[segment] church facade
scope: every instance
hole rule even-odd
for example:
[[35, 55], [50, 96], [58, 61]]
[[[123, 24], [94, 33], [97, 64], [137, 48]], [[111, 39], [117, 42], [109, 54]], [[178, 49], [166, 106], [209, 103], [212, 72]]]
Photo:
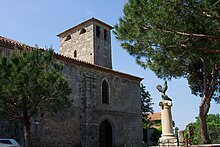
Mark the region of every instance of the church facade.
[[[95, 18], [91, 18], [59, 34], [60, 40], [60, 54], [54, 54], [54, 58], [64, 64], [64, 68], [63, 73], [67, 78], [72, 91], [70, 98], [73, 102], [72, 107], [59, 113], [53, 113], [47, 114], [33, 122], [32, 126], [33, 134], [33, 141], [36, 146], [71, 147], [120, 147], [134, 144], [141, 143], [142, 139], [142, 123], [140, 95], [140, 83], [142, 79], [138, 77], [117, 71], [112, 69], [111, 46], [111, 36], [110, 34], [112, 27], [105, 23]], [[4, 37], [0, 37], [0, 50], [8, 53], [15, 48], [29, 48], [29, 47], [18, 42]]]

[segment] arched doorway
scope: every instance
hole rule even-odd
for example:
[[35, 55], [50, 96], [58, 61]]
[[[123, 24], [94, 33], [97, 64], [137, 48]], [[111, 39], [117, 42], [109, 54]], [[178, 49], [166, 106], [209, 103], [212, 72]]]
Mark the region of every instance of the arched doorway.
[[110, 123], [108, 122], [110, 121], [105, 120], [104, 122], [103, 120], [99, 127], [99, 147], [112, 147], [112, 127]]

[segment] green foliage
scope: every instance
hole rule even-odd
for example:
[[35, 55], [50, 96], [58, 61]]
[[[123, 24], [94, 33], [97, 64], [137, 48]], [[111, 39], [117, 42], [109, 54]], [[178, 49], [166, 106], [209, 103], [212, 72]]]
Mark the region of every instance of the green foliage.
[[199, 111], [199, 117], [203, 120], [201, 126], [204, 143], [209, 143], [206, 128], [205, 118], [209, 111], [211, 99], [213, 99], [218, 103], [220, 103], [220, 36], [220, 0], [159, 0], [130, 0], [124, 7], [124, 16], [119, 19], [119, 23], [115, 25], [115, 30], [116, 38], [121, 41], [121, 45], [128, 53], [136, 58], [136, 62], [144, 68], [150, 68], [160, 78], [169, 79], [182, 77], [187, 79], [193, 95], [202, 97]]
[[31, 118], [38, 116], [50, 111], [55, 112], [61, 109], [70, 107], [71, 103], [68, 97], [71, 92], [71, 90], [66, 79], [62, 76], [61, 72], [64, 67], [53, 59], [53, 52], [51, 49], [44, 51], [38, 49], [34, 49], [29, 51], [21, 51], [15, 50], [11, 52], [9, 58], [3, 54], [0, 60], [0, 117], [5, 120], [14, 120], [23, 123], [24, 127], [25, 147], [31, 146], [31, 142], [30, 138], [31, 134]]
[[156, 120], [155, 122], [154, 120], [154, 125], [158, 127], [158, 129], [157, 130], [162, 132], [162, 125], [161, 120]]
[[154, 130], [151, 136], [151, 139], [150, 137], [151, 142], [158, 142], [159, 138], [161, 137], [162, 131], [162, 125], [161, 120], [156, 120], [158, 121], [154, 121], [153, 125], [157, 127], [155, 128], [154, 129]]
[[150, 142], [158, 142], [159, 138], [161, 137], [162, 131], [163, 130], [154, 129], [154, 131], [151, 136], [150, 140], [152, 141]]
[[4, 55], [1, 57], [0, 64], [0, 110], [1, 116], [8, 119], [23, 120], [24, 116], [23, 112], [27, 110], [30, 118], [37, 115], [42, 114], [47, 111], [56, 111], [62, 108], [68, 107], [70, 106], [70, 102], [67, 96], [71, 93], [71, 89], [68, 86], [67, 80], [63, 77], [61, 73], [62, 69], [62, 65], [57, 63], [52, 59], [53, 51], [51, 50], [45, 51], [43, 52], [37, 49], [31, 50], [33, 51], [23, 52], [15, 51], [11, 53], [9, 58]]
[[[218, 52], [220, 43], [219, 42], [220, 27], [219, 16], [220, 3], [216, 0], [210, 1], [206, 0], [198, 1], [194, 0], [188, 1], [171, 0], [167, 1], [151, 0], [131, 0], [124, 6], [124, 16], [119, 19], [119, 24], [115, 25], [115, 32], [117, 39], [121, 41], [122, 47], [128, 51], [130, 55], [134, 56], [138, 64], [145, 68], [149, 68], [154, 71], [159, 78], [175, 78], [184, 77], [188, 78], [189, 83], [193, 94], [198, 95], [202, 95], [201, 87], [197, 83], [198, 80], [203, 81], [203, 60], [205, 62], [207, 73], [211, 73], [212, 66], [219, 70], [220, 61], [219, 58], [220, 58], [219, 54], [210, 54], [212, 50]], [[213, 98], [219, 99], [219, 82], [215, 87], [217, 90]]]
[[[220, 115], [218, 114], [209, 114], [208, 116], [207, 114], [207, 119], [208, 135], [209, 133], [211, 143], [215, 144], [218, 143], [219, 143], [220, 139]], [[200, 144], [202, 143], [200, 127], [200, 121], [198, 117], [196, 117], [196, 122], [188, 124], [187, 127], [189, 128], [190, 136], [190, 140], [192, 144]]]
[[151, 112], [152, 114], [153, 110], [152, 105], [153, 105], [151, 95], [150, 97], [149, 91], [146, 91], [146, 87], [141, 83], [140, 87], [141, 89], [141, 107], [142, 113]]
[[146, 91], [146, 87], [141, 83], [140, 87], [141, 93], [141, 109], [143, 117], [142, 120], [142, 127], [146, 129], [149, 128], [150, 128], [151, 124], [147, 116], [148, 116], [148, 113], [153, 113], [153, 109], [152, 107], [153, 103], [152, 102], [152, 98], [150, 96], [149, 91]]
[[196, 145], [200, 143], [202, 143], [201, 138], [200, 132], [201, 133], [199, 126], [201, 125], [197, 122], [195, 123], [191, 123], [186, 126], [190, 128], [189, 129], [190, 135], [188, 135], [187, 131], [184, 135], [185, 138], [189, 138], [189, 139], [191, 143], [192, 144]]

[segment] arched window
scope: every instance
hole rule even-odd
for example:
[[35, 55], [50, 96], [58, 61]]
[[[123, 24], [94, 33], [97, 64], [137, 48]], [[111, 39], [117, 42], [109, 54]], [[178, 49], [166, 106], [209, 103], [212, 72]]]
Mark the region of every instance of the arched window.
[[75, 49], [74, 54], [74, 58], [77, 57], [77, 51]]
[[68, 35], [65, 40], [66, 41], [70, 40], [71, 39], [71, 35]]
[[109, 102], [109, 87], [107, 82], [106, 81], [105, 79], [102, 83], [102, 103], [108, 104]]
[[79, 34], [80, 34], [80, 35], [86, 32], [86, 29], [84, 28], [82, 29], [81, 30]]

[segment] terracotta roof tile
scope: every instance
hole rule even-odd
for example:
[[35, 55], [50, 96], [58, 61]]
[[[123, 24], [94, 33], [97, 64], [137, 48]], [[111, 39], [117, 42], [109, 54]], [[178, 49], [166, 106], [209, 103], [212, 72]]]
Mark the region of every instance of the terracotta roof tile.
[[156, 112], [154, 113], [149, 113], [148, 117], [150, 120], [151, 121], [161, 120], [161, 112]]
[[34, 47], [29, 46], [14, 40], [1, 36], [0, 37], [0, 45], [3, 45], [7, 47], [8, 45], [9, 48], [13, 48], [11, 47], [15, 48], [24, 49], [29, 49]]
[[[128, 77], [130, 79], [132, 79], [140, 82], [141, 81], [144, 79], [142, 78], [128, 74], [117, 71], [104, 67], [83, 61], [67, 57], [57, 53], [54, 53], [54, 57], [57, 59], [67, 62], [72, 63], [79, 65], [96, 69], [103, 71], [112, 72], [110, 73], [119, 74]], [[19, 49], [30, 50], [34, 48], [34, 47], [29, 46], [14, 40], [4, 37], [0, 36], [0, 46], [5, 47], [11, 49], [17, 48]], [[46, 49], [40, 49], [43, 51]]]

